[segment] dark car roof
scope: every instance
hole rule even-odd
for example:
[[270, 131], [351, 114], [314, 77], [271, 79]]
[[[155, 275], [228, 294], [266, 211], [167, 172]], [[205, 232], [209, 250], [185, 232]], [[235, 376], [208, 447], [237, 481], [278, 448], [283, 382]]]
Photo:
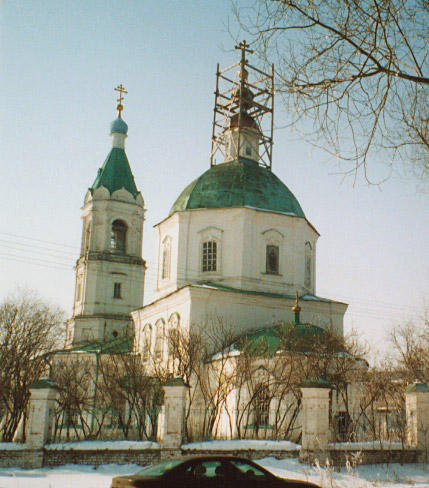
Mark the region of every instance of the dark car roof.
[[[179, 460], [183, 462], [171, 469], [174, 471], [182, 464], [187, 462], [198, 461], [211, 460], [215, 459], [220, 460], [229, 460], [242, 461], [247, 463], [254, 464], [258, 468], [262, 470], [272, 477], [282, 481], [289, 482], [293, 482], [295, 487], [296, 488], [300, 486], [304, 488], [319, 488], [321, 487], [311, 482], [306, 481], [287, 478], [282, 478], [275, 475], [265, 468], [254, 461], [250, 459], [241, 456], [237, 456], [220, 454], [211, 454], [207, 455], [190, 455], [184, 456]], [[119, 476], [115, 478], [130, 478], [130, 476]], [[131, 479], [132, 478], [137, 475], [131, 475]], [[159, 464], [161, 463], [153, 463], [153, 465]]]

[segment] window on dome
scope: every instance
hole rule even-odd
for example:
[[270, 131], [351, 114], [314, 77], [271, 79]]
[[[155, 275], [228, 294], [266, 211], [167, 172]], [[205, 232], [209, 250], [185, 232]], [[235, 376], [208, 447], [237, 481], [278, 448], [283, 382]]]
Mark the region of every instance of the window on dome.
[[246, 143], [246, 154], [247, 156], [251, 156], [252, 154], [251, 145], [248, 143]]
[[202, 271], [204, 272], [217, 271], [217, 241], [208, 241], [203, 243], [202, 256]]
[[126, 246], [126, 242], [127, 226], [124, 222], [119, 220], [115, 220], [112, 225], [111, 238], [111, 250], [116, 253], [125, 254]]
[[266, 248], [266, 273], [269, 274], [279, 274], [279, 247], [274, 245], [267, 245]]

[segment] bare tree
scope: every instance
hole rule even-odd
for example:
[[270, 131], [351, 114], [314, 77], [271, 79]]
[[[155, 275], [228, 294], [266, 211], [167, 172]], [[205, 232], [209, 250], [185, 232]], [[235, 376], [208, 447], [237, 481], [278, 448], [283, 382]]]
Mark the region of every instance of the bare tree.
[[300, 429], [297, 422], [301, 401], [301, 387], [304, 380], [326, 380], [332, 387], [337, 397], [337, 402], [341, 407], [347, 418], [351, 417], [353, 400], [350, 396], [350, 385], [357, 381], [362, 371], [366, 371], [367, 363], [363, 359], [367, 352], [367, 348], [354, 333], [344, 337], [331, 328], [323, 329], [307, 324], [278, 323], [272, 329], [269, 339], [266, 334], [252, 336], [252, 332], [241, 344], [241, 354], [237, 358], [236, 375], [237, 391], [236, 396], [239, 406], [237, 425], [238, 436], [259, 435], [259, 429], [264, 437], [270, 435], [274, 438], [296, 440]]
[[228, 395], [233, 387], [234, 371], [230, 369], [229, 349], [236, 335], [233, 326], [217, 316], [209, 316], [204, 323], [197, 326], [193, 326], [191, 331], [181, 330], [170, 330], [167, 336], [169, 359], [168, 364], [154, 362], [158, 377], [166, 376], [169, 372], [181, 376], [186, 383], [191, 386], [188, 391], [187, 409], [185, 413], [185, 437], [189, 439], [208, 439], [216, 436], [218, 428], [221, 409], [225, 407]]
[[[429, 170], [429, 76], [428, 71], [429, 3], [425, 0], [256, 0], [252, 8], [236, 6], [236, 14], [242, 27], [253, 37], [252, 47], [264, 63], [275, 61], [278, 82], [276, 91], [284, 96], [294, 126], [307, 133], [310, 140], [347, 164], [345, 171], [356, 175], [361, 168], [367, 180], [373, 181], [368, 163], [378, 159], [393, 168], [401, 160], [413, 163], [413, 168], [424, 184], [428, 182]], [[310, 121], [310, 125], [296, 123]]]
[[429, 382], [429, 321], [427, 313], [420, 323], [416, 322], [408, 322], [404, 324], [398, 324], [392, 330], [390, 336], [391, 341], [394, 347], [393, 353], [406, 382]]
[[26, 291], [19, 291], [4, 300], [0, 308], [0, 413], [1, 437], [3, 441], [11, 441], [22, 418], [25, 422], [25, 414], [29, 396], [29, 386], [45, 372], [47, 366], [46, 355], [62, 343], [62, 335], [63, 313], [57, 308], [43, 301], [34, 292]]
[[98, 404], [104, 404], [109, 408], [117, 428], [121, 430], [125, 439], [133, 438], [139, 440], [156, 440], [158, 415], [161, 406], [163, 402], [162, 378], [148, 374], [143, 367], [140, 355], [134, 350], [128, 353], [105, 354], [100, 357], [99, 365]]
[[97, 393], [97, 358], [94, 354], [90, 355], [67, 353], [57, 355], [52, 364], [52, 377], [59, 391], [55, 415], [54, 438], [58, 441], [67, 440], [94, 439], [98, 437], [108, 414], [108, 409], [105, 403], [99, 402], [102, 408], [96, 409]]

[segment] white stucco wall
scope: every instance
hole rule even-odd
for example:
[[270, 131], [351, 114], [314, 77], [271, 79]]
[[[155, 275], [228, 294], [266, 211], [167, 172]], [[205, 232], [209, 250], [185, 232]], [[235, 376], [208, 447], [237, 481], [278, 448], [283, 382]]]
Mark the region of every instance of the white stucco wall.
[[[250, 329], [255, 329], [281, 321], [293, 321], [294, 315], [291, 309], [294, 304], [294, 297], [275, 297], [252, 293], [221, 290], [206, 286], [187, 286], [132, 313], [136, 333], [137, 349], [143, 353], [144, 330], [145, 326], [151, 327], [151, 343], [153, 348], [161, 322], [166, 328], [162, 334], [166, 335], [173, 314], [177, 313], [180, 318], [180, 327], [186, 330], [201, 327], [212, 327], [215, 322], [221, 322], [228, 327], [232, 327], [237, 334]], [[343, 303], [303, 297], [300, 301], [301, 311], [301, 322], [311, 323], [325, 328], [332, 325], [338, 333], [343, 333], [343, 321], [347, 306]]]
[[[316, 270], [316, 244], [319, 234], [306, 219], [293, 216], [241, 207], [243, 208], [199, 209], [177, 212], [156, 226], [158, 233], [158, 275], [156, 291], [156, 298], [162, 297], [187, 284], [202, 282], [214, 282], [244, 290], [278, 293], [293, 294], [297, 291], [301, 295], [307, 293], [315, 294]], [[208, 240], [217, 240], [218, 265], [216, 272], [202, 272], [202, 243]], [[266, 274], [266, 246], [271, 244], [279, 247], [279, 274]], [[162, 266], [163, 244], [167, 236], [171, 238], [171, 273], [169, 279], [162, 279]], [[312, 251], [311, 276], [310, 284], [305, 285], [305, 243], [310, 243]]]
[[[100, 187], [93, 194], [87, 193], [82, 211], [83, 224], [81, 254], [77, 262], [73, 316], [68, 325], [66, 345], [91, 340], [107, 340], [123, 336], [130, 331], [131, 322], [130, 311], [143, 307], [145, 266], [142, 260], [143, 225], [145, 212], [143, 199], [140, 194], [135, 198], [123, 188], [116, 191], [111, 195], [106, 188]], [[112, 223], [117, 220], [124, 222], [127, 228], [124, 253], [114, 253], [111, 248]], [[120, 285], [120, 297], [114, 297], [115, 284]]]

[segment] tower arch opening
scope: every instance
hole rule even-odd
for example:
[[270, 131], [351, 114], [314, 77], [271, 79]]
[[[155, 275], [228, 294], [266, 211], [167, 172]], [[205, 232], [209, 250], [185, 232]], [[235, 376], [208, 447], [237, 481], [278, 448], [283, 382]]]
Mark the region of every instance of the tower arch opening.
[[128, 228], [126, 223], [121, 220], [116, 220], [112, 223], [111, 234], [111, 250], [116, 253], [121, 254], [125, 254], [126, 250], [126, 240], [127, 232]]

